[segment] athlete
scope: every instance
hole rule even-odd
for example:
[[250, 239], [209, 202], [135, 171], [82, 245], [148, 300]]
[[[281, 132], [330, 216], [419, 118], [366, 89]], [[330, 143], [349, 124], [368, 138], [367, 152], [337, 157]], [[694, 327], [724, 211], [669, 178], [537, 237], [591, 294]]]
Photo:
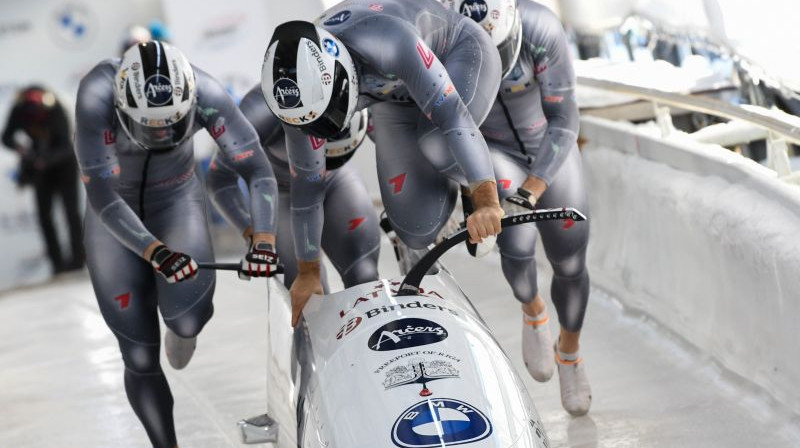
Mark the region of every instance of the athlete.
[[[514, 13], [515, 0], [444, 0], [454, 9], [472, 18], [490, 32], [504, 55], [515, 53], [501, 47], [510, 36], [519, 42], [510, 73], [503, 79], [497, 99], [480, 129], [489, 144], [500, 197], [504, 200], [513, 195], [529, 209], [573, 207], [587, 213], [588, 205], [580, 155], [577, 146], [579, 115], [574, 93], [575, 77], [564, 32], [559, 20], [549, 9], [530, 0], [520, 0]], [[517, 299], [523, 303], [523, 357], [530, 374], [539, 382], [549, 381], [554, 371], [554, 363], [558, 366], [562, 403], [565, 409], [574, 416], [588, 413], [591, 402], [591, 392], [583, 361], [579, 353], [579, 340], [589, 295], [589, 278], [585, 262], [589, 231], [588, 221], [565, 226], [557, 222], [543, 222], [533, 226], [516, 226], [505, 231], [498, 239], [503, 271]], [[554, 271], [551, 287], [551, 296], [557, 311], [561, 330], [555, 353], [549, 329], [546, 305], [538, 291], [534, 253], [538, 227], [548, 260]], [[464, 208], [470, 209], [468, 197]], [[504, 18], [504, 12], [514, 12]]]
[[84, 241], [91, 280], [103, 318], [118, 340], [125, 368], [125, 388], [130, 403], [155, 448], [177, 447], [172, 411], [173, 398], [159, 362], [160, 336], [157, 309], [166, 323], [165, 349], [170, 364], [178, 370], [186, 366], [194, 351], [197, 335], [213, 314], [214, 273], [199, 270], [196, 261], [214, 261], [206, 215], [205, 196], [196, 174], [191, 135], [205, 127], [250, 188], [253, 233], [251, 247], [242, 261], [242, 272], [249, 276], [267, 276], [274, 264], [276, 180], [266, 157], [258, 148], [258, 136], [218, 82], [190, 64], [179, 50], [156, 40], [130, 47], [121, 59], [105, 60], [93, 68], [80, 82], [76, 110], [76, 152], [88, 198]]
[[[366, 109], [354, 115], [345, 133], [327, 141], [310, 136], [312, 149], [325, 151], [325, 162], [327, 173], [324, 180], [325, 198], [323, 205], [325, 218], [322, 236], [322, 248], [338, 271], [346, 287], [378, 280], [377, 266], [380, 243], [380, 232], [376, 212], [364, 184], [351, 165], [346, 164], [366, 137], [368, 125]], [[242, 100], [239, 107], [258, 133], [261, 144], [276, 174], [280, 198], [280, 206], [276, 249], [284, 268], [284, 285], [289, 288], [298, 274], [289, 211], [291, 175], [282, 124], [267, 108], [260, 86], [256, 86]], [[209, 195], [217, 208], [247, 239], [252, 231], [250, 216], [238, 185], [238, 176], [222, 152], [215, 154], [206, 179]], [[321, 278], [325, 292], [329, 291], [324, 274]]]
[[389, 222], [402, 241], [413, 249], [421, 249], [432, 243], [453, 210], [458, 182], [470, 189], [475, 207], [466, 224], [474, 243], [499, 233], [503, 211], [499, 204], [489, 151], [478, 127], [489, 112], [501, 78], [501, 61], [492, 41], [478, 25], [464, 16], [447, 10], [434, 0], [389, 0], [381, 2], [350, 0], [329, 9], [314, 23], [294, 21], [278, 26], [271, 40], [262, 72], [262, 88], [270, 110], [283, 121], [289, 157], [294, 173], [291, 188], [291, 211], [299, 274], [291, 287], [295, 324], [308, 297], [319, 290], [319, 245], [323, 222], [325, 164], [323, 152], [314, 150], [306, 134], [329, 139], [345, 128], [354, 112], [369, 106], [374, 119], [379, 183]]

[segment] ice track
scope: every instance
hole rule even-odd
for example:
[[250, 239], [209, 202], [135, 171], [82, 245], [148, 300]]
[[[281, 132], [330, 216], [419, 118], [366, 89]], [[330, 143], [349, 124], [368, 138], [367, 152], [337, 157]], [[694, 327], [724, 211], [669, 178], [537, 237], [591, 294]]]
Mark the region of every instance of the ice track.
[[[461, 283], [520, 372], [542, 416], [554, 448], [758, 447], [785, 448], [800, 446], [800, 424], [797, 418], [693, 349], [689, 344], [643, 317], [629, 313], [600, 290], [593, 289], [586, 323], [583, 351], [593, 389], [593, 405], [589, 416], [574, 419], [561, 409], [557, 375], [547, 384], [537, 384], [525, 373], [520, 352], [520, 311], [501, 275], [497, 254], [478, 260], [468, 257], [465, 250], [455, 249], [445, 262]], [[122, 364], [116, 342], [102, 320], [86, 275], [63, 278], [50, 285], [7, 293], [0, 297], [0, 408], [5, 409], [0, 424], [0, 447], [39, 448], [147, 447], [146, 436], [127, 403], [122, 385]], [[177, 429], [182, 447], [239, 447], [237, 419], [264, 411], [265, 388], [265, 288], [261, 282], [242, 282], [229, 272], [218, 275], [215, 316], [200, 336], [196, 356], [184, 372], [175, 372], [161, 359], [174, 394]], [[381, 274], [388, 277], [397, 274], [389, 246], [382, 247]], [[547, 294], [550, 275], [541, 268], [540, 285]], [[492, 282], [482, 276], [489, 271]]]

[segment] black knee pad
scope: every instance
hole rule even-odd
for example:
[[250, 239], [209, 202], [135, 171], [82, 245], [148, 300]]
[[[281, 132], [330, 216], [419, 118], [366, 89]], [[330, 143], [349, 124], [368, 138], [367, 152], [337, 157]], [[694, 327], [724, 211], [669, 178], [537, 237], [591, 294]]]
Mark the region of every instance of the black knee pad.
[[200, 307], [191, 310], [179, 317], [168, 321], [165, 320], [165, 324], [177, 335], [182, 338], [189, 338], [196, 337], [201, 331], [213, 315], [213, 305], [208, 302], [208, 306]]
[[125, 340], [120, 342], [120, 348], [125, 367], [130, 371], [137, 374], [152, 374], [161, 372], [159, 357], [160, 349], [160, 344], [146, 345]]

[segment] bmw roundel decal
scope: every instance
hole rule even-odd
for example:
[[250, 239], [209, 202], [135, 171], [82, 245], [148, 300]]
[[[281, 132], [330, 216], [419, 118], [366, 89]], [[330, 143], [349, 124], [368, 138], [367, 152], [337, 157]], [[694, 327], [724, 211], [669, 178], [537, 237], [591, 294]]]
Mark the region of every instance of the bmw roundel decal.
[[429, 448], [451, 446], [475, 442], [487, 438], [492, 432], [492, 425], [490, 421], [480, 410], [469, 404], [459, 400], [443, 398], [425, 400], [414, 405], [403, 412], [393, 425], [392, 432], [392, 442], [400, 448]]
[[338, 57], [340, 53], [338, 46], [333, 40], [329, 38], [325, 38], [322, 42], [325, 50], [328, 54], [334, 57]]

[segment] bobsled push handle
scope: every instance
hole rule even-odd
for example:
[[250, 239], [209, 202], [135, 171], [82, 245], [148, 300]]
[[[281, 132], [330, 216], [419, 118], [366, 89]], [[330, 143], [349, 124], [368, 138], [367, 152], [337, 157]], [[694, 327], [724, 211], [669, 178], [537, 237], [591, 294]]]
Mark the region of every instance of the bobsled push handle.
[[[423, 258], [418, 261], [404, 279], [397, 294], [399, 296], [414, 295], [418, 294], [420, 284], [425, 274], [443, 254], [453, 247], [467, 240], [469, 236], [466, 228], [462, 229], [451, 235], [432, 248]], [[573, 208], [563, 208], [561, 209], [545, 209], [505, 217], [501, 219], [501, 225], [503, 229], [513, 226], [535, 222], [557, 220], [585, 221], [586, 217], [579, 211]]]
[[[238, 272], [241, 271], [241, 267], [240, 263], [218, 263], [198, 262], [199, 269], [225, 270], [230, 271], [234, 271]], [[278, 274], [282, 274], [284, 271], [283, 265], [279, 264], [269, 273], [271, 274], [266, 277], [271, 277]]]

